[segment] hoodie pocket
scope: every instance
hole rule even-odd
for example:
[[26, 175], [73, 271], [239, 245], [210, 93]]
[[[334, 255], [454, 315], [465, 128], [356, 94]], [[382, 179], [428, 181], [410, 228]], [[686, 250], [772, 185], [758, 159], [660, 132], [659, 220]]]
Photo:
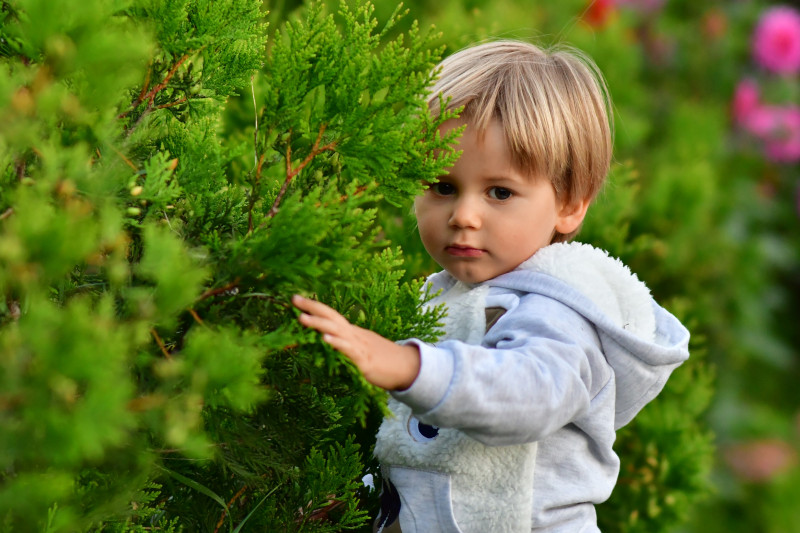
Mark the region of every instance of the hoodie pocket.
[[[384, 473], [394, 487], [399, 498], [399, 530], [403, 533], [462, 533], [455, 520], [451, 503], [451, 483], [450, 476], [446, 474], [398, 466], [384, 466]], [[378, 521], [379, 527], [383, 527], [382, 531], [398, 531], [390, 528], [395, 522], [389, 522], [390, 518], [385, 524]]]

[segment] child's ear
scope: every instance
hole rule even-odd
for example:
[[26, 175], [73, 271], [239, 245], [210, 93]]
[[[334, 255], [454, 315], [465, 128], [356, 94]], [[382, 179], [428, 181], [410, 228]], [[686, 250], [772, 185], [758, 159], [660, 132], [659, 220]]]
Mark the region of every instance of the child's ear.
[[556, 223], [555, 229], [558, 233], [565, 234], [569, 234], [578, 229], [584, 220], [586, 213], [590, 204], [590, 200], [583, 200], [570, 204], [564, 204], [560, 207]]

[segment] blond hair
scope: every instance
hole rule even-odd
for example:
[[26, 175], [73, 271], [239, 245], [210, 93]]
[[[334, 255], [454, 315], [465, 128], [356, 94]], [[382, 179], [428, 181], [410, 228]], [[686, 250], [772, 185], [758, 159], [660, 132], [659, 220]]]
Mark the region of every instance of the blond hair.
[[[499, 120], [516, 166], [533, 176], [545, 176], [552, 182], [558, 200], [570, 206], [584, 200], [591, 201], [597, 195], [608, 173], [612, 154], [613, 128], [610, 97], [602, 74], [590, 58], [578, 50], [562, 47], [545, 50], [529, 43], [507, 40], [501, 40], [482, 44], [459, 51], [441, 62], [441, 74], [434, 86], [428, 103], [432, 113], [437, 117], [440, 110], [439, 95], [450, 99], [447, 109], [464, 107], [461, 117], [482, 136], [493, 119]], [[578, 230], [568, 235], [555, 234], [553, 242], [569, 240]]]

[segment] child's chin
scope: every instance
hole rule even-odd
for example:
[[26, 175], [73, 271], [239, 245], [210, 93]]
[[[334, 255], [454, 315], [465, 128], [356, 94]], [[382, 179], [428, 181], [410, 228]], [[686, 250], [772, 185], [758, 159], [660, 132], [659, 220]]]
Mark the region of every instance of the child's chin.
[[447, 270], [453, 277], [462, 282], [468, 284], [475, 284], [483, 282], [488, 280], [494, 277], [488, 273], [482, 272], [470, 272]]

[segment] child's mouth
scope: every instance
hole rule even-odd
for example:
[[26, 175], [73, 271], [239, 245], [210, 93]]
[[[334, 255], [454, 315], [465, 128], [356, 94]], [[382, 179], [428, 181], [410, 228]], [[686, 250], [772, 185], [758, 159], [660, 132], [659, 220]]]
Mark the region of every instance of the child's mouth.
[[467, 246], [455, 245], [450, 246], [446, 247], [445, 251], [450, 255], [458, 257], [478, 257], [482, 256], [485, 252], [484, 250]]

